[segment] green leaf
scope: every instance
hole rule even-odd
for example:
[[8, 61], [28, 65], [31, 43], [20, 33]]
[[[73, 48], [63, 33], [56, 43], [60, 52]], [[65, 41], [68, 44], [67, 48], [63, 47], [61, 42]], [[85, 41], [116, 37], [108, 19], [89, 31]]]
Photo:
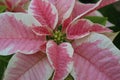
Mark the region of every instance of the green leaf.
[[94, 16], [87, 16], [84, 18], [88, 19], [94, 23], [98, 23], [102, 25], [105, 25], [107, 21], [107, 17]]
[[0, 13], [4, 12], [6, 10], [6, 6], [0, 6]]
[[9, 61], [12, 56], [12, 55], [8, 56], [0, 56], [0, 80], [2, 80], [4, 72], [7, 66]]

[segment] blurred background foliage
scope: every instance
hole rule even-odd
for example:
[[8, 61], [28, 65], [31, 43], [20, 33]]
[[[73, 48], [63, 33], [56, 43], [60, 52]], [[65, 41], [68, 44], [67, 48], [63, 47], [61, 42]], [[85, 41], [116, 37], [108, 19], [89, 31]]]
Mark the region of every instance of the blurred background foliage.
[[0, 56], [0, 80], [2, 80], [2, 79], [4, 75], [3, 74], [6, 68], [9, 61], [12, 56], [12, 55], [8, 56]]
[[[108, 20], [112, 23], [116, 25], [114, 27], [110, 27], [110, 29], [111, 29], [115, 32], [119, 32], [119, 33], [115, 39], [114, 38], [113, 42], [120, 50], [120, 0], [119, 2], [112, 4], [102, 8], [103, 9], [99, 9], [99, 10], [104, 16], [108, 18]], [[0, 80], [2, 80], [3, 75], [4, 71], [6, 68], [9, 61], [12, 56], [12, 55], [8, 56], [0, 56]], [[79, 0], [80, 2], [87, 3], [94, 3], [98, 1], [99, 0]], [[4, 6], [0, 6], [0, 13], [5, 11], [6, 7]], [[64, 80], [72, 80], [74, 79], [70, 78], [72, 76], [68, 75], [70, 76]]]

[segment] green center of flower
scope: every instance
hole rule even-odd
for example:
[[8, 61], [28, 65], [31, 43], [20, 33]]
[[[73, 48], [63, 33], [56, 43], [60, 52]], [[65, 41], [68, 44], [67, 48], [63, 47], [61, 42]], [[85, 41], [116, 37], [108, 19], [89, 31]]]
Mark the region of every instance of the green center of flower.
[[52, 36], [48, 36], [46, 37], [48, 41], [49, 40], [53, 40], [58, 44], [63, 43], [61, 42], [66, 42], [66, 34], [61, 32], [60, 30], [56, 30], [58, 31], [53, 31], [53, 32]]
[[53, 31], [51, 36], [47, 36], [47, 38], [46, 36], [47, 40], [53, 40], [58, 44], [63, 43], [61, 42], [66, 42], [67, 41], [66, 36], [66, 34], [62, 32], [62, 26], [59, 26], [58, 28]]
[[56, 43], [60, 44], [59, 43], [65, 42], [66, 36], [66, 35], [59, 30], [57, 32], [56, 30], [53, 34], [53, 39]]

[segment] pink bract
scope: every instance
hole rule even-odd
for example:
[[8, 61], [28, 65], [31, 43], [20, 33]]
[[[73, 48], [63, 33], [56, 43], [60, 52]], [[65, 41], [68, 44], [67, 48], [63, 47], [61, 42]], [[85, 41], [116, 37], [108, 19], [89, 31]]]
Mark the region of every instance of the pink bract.
[[[112, 3], [118, 1], [116, 0], [100, 0], [95, 4], [85, 4], [81, 3], [76, 0], [32, 0], [29, 7], [28, 12], [28, 14], [20, 13], [11, 13], [5, 12], [7, 13], [0, 14], [0, 50], [0, 55], [9, 55], [15, 53], [16, 53], [12, 58], [9, 63], [5, 73], [4, 80], [48, 80], [54, 71], [53, 77], [52, 80], [63, 80], [70, 74], [72, 75], [75, 80], [119, 80], [120, 78], [120, 67], [119, 60], [120, 52], [106, 36], [100, 33], [108, 32], [112, 31], [110, 30], [104, 26], [96, 23], [94, 23], [86, 19], [83, 19], [84, 16], [104, 6]], [[62, 29], [60, 31], [59, 29], [62, 25]]]
[[7, 10], [5, 11], [16, 12], [25, 12], [25, 9], [22, 7], [30, 0], [4, 0], [0, 2], [1, 4], [0, 5], [2, 5], [6, 6]]

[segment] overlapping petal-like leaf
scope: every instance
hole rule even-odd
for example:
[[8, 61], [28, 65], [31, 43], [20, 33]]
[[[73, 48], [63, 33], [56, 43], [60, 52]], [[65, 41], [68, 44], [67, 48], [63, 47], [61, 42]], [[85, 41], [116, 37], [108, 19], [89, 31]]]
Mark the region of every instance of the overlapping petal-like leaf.
[[55, 70], [54, 77], [53, 76], [54, 79], [52, 80], [61, 80], [65, 79], [70, 72], [71, 72], [73, 63], [72, 60], [73, 53], [73, 49], [71, 45], [72, 44], [66, 43], [62, 43], [59, 45], [58, 45], [54, 42], [53, 41], [49, 41], [47, 44], [46, 52], [48, 56], [48, 58], [51, 64]]
[[81, 3], [78, 1], [75, 2], [75, 5], [70, 17], [64, 21], [63, 26], [63, 31], [66, 31], [66, 29], [70, 23], [74, 23], [74, 21], [87, 15], [92, 12], [93, 12], [98, 9], [112, 3], [118, 1], [116, 0], [99, 0], [97, 3], [93, 4], [85, 4]]
[[28, 10], [29, 14], [33, 14], [34, 17], [43, 25], [45, 25], [52, 29], [54, 29], [56, 26], [58, 22], [58, 13], [54, 5], [47, 0], [32, 0], [31, 2]]
[[72, 74], [76, 80], [119, 80], [120, 78], [120, 62], [119, 64], [120, 58], [120, 51], [112, 44], [111, 40], [110, 40], [106, 37], [100, 34], [94, 33], [91, 34], [91, 35], [84, 38], [76, 41], [74, 45], [75, 54], [74, 57], [74, 69], [72, 73]]
[[34, 26], [32, 29], [35, 34], [40, 36], [45, 35], [51, 35], [51, 29], [50, 29], [46, 26]]
[[25, 9], [22, 7], [30, 0], [3, 0], [4, 4], [7, 8], [8, 11], [21, 12], [25, 12]]
[[66, 19], [70, 16], [74, 6], [75, 2], [75, 0], [48, 0], [52, 3], [52, 5], [53, 3], [56, 8], [58, 12], [59, 19], [58, 22], [58, 26], [60, 24]]
[[[95, 4], [87, 4], [89, 5], [83, 4], [81, 5], [80, 3], [76, 3], [76, 6], [74, 10], [73, 8], [73, 13], [71, 13], [75, 16], [74, 19], [73, 21], [79, 18], [83, 17], [91, 12], [92, 12], [100, 8], [112, 3], [117, 1], [119, 0], [100, 0]], [[80, 7], [81, 10], [82, 9], [84, 8], [82, 8], [84, 5], [85, 9], [84, 11], [83, 9], [81, 13], [80, 11], [82, 10], [78, 11]], [[74, 12], [75, 12], [75, 13], [74, 14]], [[76, 14], [77, 15], [75, 15], [75, 14]]]
[[95, 6], [96, 5], [91, 3], [90, 5], [90, 3], [88, 4], [81, 3], [78, 1], [76, 1], [72, 14], [73, 19], [74, 18], [78, 16], [78, 15], [82, 15], [83, 14], [87, 11]]
[[1, 46], [0, 47], [0, 54], [3, 55], [7, 55], [12, 54], [16, 52], [21, 52], [30, 54], [35, 52], [39, 51], [39, 48], [42, 43], [43, 42], [45, 38], [43, 36], [42, 38], [37, 36], [33, 33], [31, 28], [30, 25], [31, 27], [34, 23], [34, 25], [39, 25], [37, 26], [41, 25], [31, 16], [26, 14], [18, 13], [20, 14], [5, 13], [6, 14], [1, 14], [0, 17], [0, 23], [1, 21], [0, 26], [0, 45], [3, 45]]
[[48, 80], [52, 74], [53, 72], [53, 70], [49, 63], [47, 58], [45, 54], [46, 53], [39, 52], [38, 53], [27, 55], [20, 53], [15, 54], [10, 61], [8, 65], [7, 69], [5, 73], [4, 79], [2, 80]]
[[91, 26], [93, 25], [90, 21], [83, 19], [82, 21], [81, 19], [79, 20], [71, 25], [70, 24], [67, 30], [67, 36], [69, 39], [73, 39], [78, 38], [76, 39], [81, 38], [89, 34]]
[[104, 27], [101, 25], [92, 23], [91, 21], [84, 19], [80, 19], [76, 21], [68, 26], [67, 31], [67, 35], [68, 39], [77, 39], [82, 38], [89, 34], [91, 33], [89, 32], [96, 32], [100, 33], [112, 31], [110, 30], [109, 29]]

